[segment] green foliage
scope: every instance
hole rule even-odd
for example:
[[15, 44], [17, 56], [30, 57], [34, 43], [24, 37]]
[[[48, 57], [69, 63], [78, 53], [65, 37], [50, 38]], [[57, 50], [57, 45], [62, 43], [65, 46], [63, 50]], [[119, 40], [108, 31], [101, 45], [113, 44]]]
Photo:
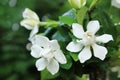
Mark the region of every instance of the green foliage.
[[61, 23], [71, 25], [73, 25], [71, 24], [75, 22], [74, 18], [67, 16], [60, 16], [59, 18]]
[[49, 71], [45, 69], [45, 70], [41, 72], [41, 80], [49, 80], [57, 77], [58, 75], [59, 77], [59, 74], [55, 74], [54, 76], [48, 72]]
[[87, 7], [82, 7], [81, 9], [77, 11], [76, 15], [77, 21], [79, 24], [83, 24], [83, 21], [85, 17], [86, 13], [88, 9]]
[[76, 76], [76, 80], [87, 80], [87, 76], [85, 75], [84, 75], [81, 77]]
[[61, 16], [60, 15], [59, 20], [62, 25], [66, 24], [70, 26], [71, 25], [73, 25], [71, 24], [76, 22], [75, 9], [72, 9], [68, 11]]
[[65, 64], [63, 64], [60, 66], [64, 69], [68, 69], [67, 70], [71, 68], [72, 66], [72, 60], [70, 56], [70, 55], [67, 54], [66, 56], [67, 60], [67, 63]]
[[79, 59], [78, 58], [78, 54], [76, 53], [69, 53], [73, 59], [74, 61], [78, 61]]
[[110, 18], [106, 13], [106, 12], [103, 11], [98, 9], [96, 10], [95, 11], [95, 12], [92, 17], [94, 19], [99, 20], [102, 26], [101, 25], [103, 32], [103, 33], [107, 33], [112, 35], [114, 37], [114, 41], [116, 38], [116, 28]]

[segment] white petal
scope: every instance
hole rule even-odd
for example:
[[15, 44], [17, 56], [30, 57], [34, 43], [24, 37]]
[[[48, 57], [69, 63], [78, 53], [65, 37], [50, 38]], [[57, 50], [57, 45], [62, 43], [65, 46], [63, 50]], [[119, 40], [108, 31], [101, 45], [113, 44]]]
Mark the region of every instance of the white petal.
[[39, 20], [39, 18], [37, 14], [33, 11], [28, 8], [26, 8], [23, 13], [23, 17], [26, 18], [31, 18], [37, 20]]
[[83, 45], [77, 42], [71, 42], [67, 45], [66, 49], [69, 51], [74, 52], [78, 52], [82, 49]]
[[33, 42], [43, 48], [45, 48], [49, 46], [49, 39], [47, 37], [39, 35], [35, 35], [35, 42]]
[[60, 49], [60, 47], [57, 41], [58, 40], [51, 40], [50, 43], [50, 47], [55, 50], [58, 49]]
[[73, 23], [72, 26], [73, 31], [73, 35], [78, 38], [82, 38], [84, 33], [84, 31], [82, 25], [75, 23]]
[[119, 8], [120, 8], [120, 0], [112, 0], [112, 6]]
[[62, 64], [68, 63], [67, 62], [66, 57], [65, 56], [61, 50], [58, 50], [56, 51], [54, 56], [56, 60]]
[[78, 57], [81, 63], [83, 63], [92, 57], [92, 54], [90, 50], [90, 47], [86, 46], [88, 47], [86, 47], [79, 53]]
[[88, 32], [92, 32], [94, 34], [99, 30], [100, 26], [99, 22], [96, 20], [92, 21], [90, 21], [87, 26], [87, 30]]
[[93, 47], [94, 56], [102, 60], [104, 60], [108, 51], [107, 50], [105, 47], [97, 45], [98, 44], [95, 44], [91, 47]]
[[35, 36], [31, 37], [29, 37], [28, 40], [33, 44], [35, 44]]
[[110, 41], [110, 40], [114, 40], [113, 39], [112, 35], [106, 34], [96, 37], [96, 41], [99, 42], [106, 43]]
[[28, 38], [33, 38], [31, 37], [35, 36], [39, 29], [38, 26], [35, 26], [32, 31], [31, 30], [30, 37]]
[[53, 75], [57, 73], [59, 70], [59, 66], [58, 62], [54, 59], [51, 59], [50, 63], [47, 65], [47, 68], [49, 72]]
[[76, 6], [76, 8], [81, 8], [81, 0], [72, 0], [71, 6], [72, 5]]
[[48, 59], [49, 58], [53, 58], [54, 54], [52, 53], [50, 48], [46, 48], [42, 50], [41, 53], [44, 57]]
[[31, 51], [32, 43], [30, 43], [30, 42], [26, 44], [26, 49], [29, 51]]
[[37, 25], [38, 25], [39, 21], [32, 19], [25, 19], [20, 22], [21, 26], [24, 26], [26, 29], [31, 30]]
[[39, 58], [41, 55], [41, 53], [40, 53], [42, 49], [42, 48], [37, 45], [33, 45], [31, 48], [31, 55], [36, 58]]
[[[29, 19], [25, 19], [21, 21], [20, 24], [20, 25], [25, 27], [26, 29], [31, 30], [33, 29], [33, 24], [32, 26], [30, 22], [32, 21]], [[30, 23], [30, 24], [29, 25], [29, 23]]]
[[46, 59], [45, 58], [41, 58], [36, 61], [36, 66], [38, 70], [39, 71], [40, 71], [44, 70], [48, 63]]

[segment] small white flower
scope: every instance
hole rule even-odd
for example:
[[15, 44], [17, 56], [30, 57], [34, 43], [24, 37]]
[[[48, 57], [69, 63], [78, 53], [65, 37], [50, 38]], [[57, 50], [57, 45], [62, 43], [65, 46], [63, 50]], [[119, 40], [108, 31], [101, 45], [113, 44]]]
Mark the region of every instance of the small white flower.
[[27, 8], [26, 8], [23, 13], [23, 18], [24, 18], [21, 22], [20, 24], [26, 28], [26, 29], [31, 30], [32, 30], [30, 34], [29, 40], [31, 41], [32, 37], [38, 32], [38, 25], [40, 21], [39, 22], [39, 18], [37, 14], [31, 10]]
[[39, 72], [40, 71], [41, 71], [45, 69], [46, 67], [50, 73], [54, 75], [54, 74], [58, 72], [59, 68], [59, 66], [58, 62], [62, 64], [65, 64], [67, 62], [65, 57], [63, 53], [60, 49], [60, 47], [57, 41], [58, 40], [51, 40], [51, 41], [46, 37], [38, 35], [36, 35], [34, 41], [35, 39], [33, 46], [31, 48], [31, 55], [36, 58], [40, 58], [36, 61], [36, 66]]
[[119, 8], [120, 8], [120, 0], [112, 0], [112, 4], [111, 2], [112, 6]]
[[[94, 56], [102, 60], [104, 60], [108, 51], [107, 50], [105, 47], [101, 46], [96, 44], [97, 42], [106, 43], [110, 41], [111, 40], [113, 40], [112, 36], [108, 34], [104, 34], [100, 36], [95, 36], [95, 33], [99, 30], [100, 26], [98, 21], [96, 20], [94, 21], [90, 21], [87, 26], [87, 30], [88, 31], [84, 32], [82, 25], [76, 24], [78, 23], [73, 23], [72, 27], [73, 31], [73, 35], [78, 38], [76, 42], [73, 41], [69, 43], [67, 47], [65, 48], [69, 51], [74, 52], [80, 52], [78, 56], [79, 59], [81, 63], [83, 63], [92, 57], [91, 46], [93, 49]], [[81, 50], [82, 48], [82, 52]]]

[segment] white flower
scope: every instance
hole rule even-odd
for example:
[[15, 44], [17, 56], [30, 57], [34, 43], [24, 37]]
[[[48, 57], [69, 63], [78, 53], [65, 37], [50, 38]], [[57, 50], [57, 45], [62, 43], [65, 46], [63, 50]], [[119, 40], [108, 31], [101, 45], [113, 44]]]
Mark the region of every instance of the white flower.
[[68, 1], [72, 7], [76, 8], [80, 8], [86, 4], [86, 0], [68, 0]]
[[30, 39], [29, 37], [30, 41], [34, 35], [38, 32], [38, 25], [40, 21], [39, 22], [39, 18], [36, 13], [31, 10], [27, 8], [26, 8], [23, 13], [23, 18], [24, 18], [21, 22], [20, 24], [26, 28], [26, 29], [31, 30], [32, 30], [30, 34]]
[[87, 26], [87, 30], [88, 31], [84, 32], [82, 25], [76, 24], [78, 23], [73, 23], [72, 27], [73, 31], [73, 35], [78, 38], [76, 42], [73, 41], [69, 43], [67, 47], [65, 48], [69, 51], [74, 52], [80, 52], [78, 56], [79, 59], [81, 63], [83, 63], [92, 57], [92, 53], [91, 48], [92, 47], [95, 58], [96, 57], [102, 60], [104, 60], [108, 51], [107, 50], [106, 48], [95, 43], [98, 43], [96, 42], [106, 43], [110, 41], [111, 40], [113, 40], [112, 36], [108, 34], [104, 34], [100, 36], [95, 36], [95, 33], [99, 30], [100, 26], [98, 21], [96, 20], [94, 21], [90, 21]]
[[112, 0], [112, 4], [111, 2], [112, 6], [119, 8], [120, 8], [120, 0]]
[[35, 39], [33, 46], [31, 48], [31, 55], [36, 58], [40, 58], [36, 61], [36, 66], [39, 72], [40, 71], [41, 71], [45, 69], [46, 67], [50, 73], [54, 75], [54, 74], [58, 72], [59, 68], [59, 66], [58, 62], [62, 64], [65, 64], [67, 62], [65, 57], [63, 53], [60, 49], [60, 47], [57, 41], [58, 40], [51, 40], [51, 41], [46, 37], [38, 35], [36, 35], [34, 41]]

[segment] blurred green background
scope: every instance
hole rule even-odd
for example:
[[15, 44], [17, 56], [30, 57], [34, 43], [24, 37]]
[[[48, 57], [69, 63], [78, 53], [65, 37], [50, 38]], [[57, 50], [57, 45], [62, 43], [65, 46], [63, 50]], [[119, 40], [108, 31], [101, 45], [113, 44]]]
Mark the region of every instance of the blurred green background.
[[29, 8], [34, 11], [39, 15], [40, 19], [40, 20], [44, 21], [47, 18], [58, 20], [57, 16], [60, 16], [63, 12], [67, 11], [69, 7], [68, 6], [68, 2], [67, 5], [65, 0], [0, 0], [0, 80], [38, 80], [40, 79], [40, 75], [36, 68], [34, 64], [35, 64], [35, 60], [30, 54], [30, 50], [29, 52], [26, 48], [26, 46], [29, 41], [28, 42], [29, 32], [31, 32], [25, 29], [25, 28], [20, 26], [19, 22], [23, 19], [22, 16], [22, 12], [23, 12], [25, 8]]

